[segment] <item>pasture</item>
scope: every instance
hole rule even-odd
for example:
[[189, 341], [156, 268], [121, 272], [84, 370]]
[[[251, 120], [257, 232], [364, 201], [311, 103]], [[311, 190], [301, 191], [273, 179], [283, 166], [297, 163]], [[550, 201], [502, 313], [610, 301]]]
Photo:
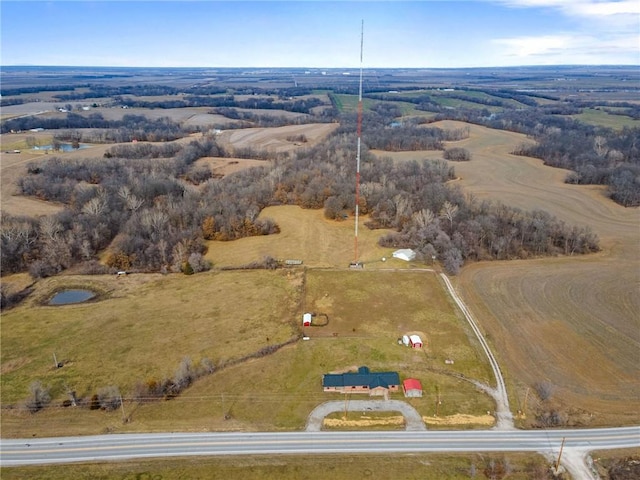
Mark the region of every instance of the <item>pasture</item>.
[[[187, 277], [180, 275], [141, 275], [92, 277], [60, 276], [39, 282], [28, 302], [2, 315], [2, 372], [3, 436], [82, 434], [116, 431], [289, 430], [303, 429], [310, 410], [324, 401], [344, 397], [321, 392], [321, 374], [367, 365], [373, 370], [397, 369], [402, 378], [413, 376], [423, 380], [424, 396], [410, 402], [424, 417], [466, 415], [460, 426], [468, 428], [470, 418], [478, 417], [493, 408], [492, 400], [458, 375], [491, 383], [490, 370], [464, 323], [460, 321], [435, 273], [426, 271], [299, 270], [210, 272]], [[197, 365], [203, 357], [212, 360], [218, 371], [202, 377], [175, 399], [138, 403], [131, 397], [136, 384], [171, 378], [185, 356]], [[87, 399], [99, 388], [116, 384], [125, 399], [123, 411], [105, 412], [61, 406], [68, 389], [76, 390], [78, 397]], [[42, 305], [54, 291], [81, 285], [101, 293], [99, 301], [60, 307]], [[19, 408], [34, 378], [51, 388], [52, 405], [34, 415]], [[311, 305], [329, 316], [329, 325], [301, 330], [301, 312]], [[303, 333], [311, 337], [310, 341], [298, 341], [272, 353], [241, 361], [236, 361], [268, 346], [284, 342]], [[428, 346], [422, 351], [399, 345], [396, 340], [406, 332], [420, 332]], [[54, 368], [53, 353], [63, 367]], [[445, 365], [445, 359], [455, 359], [455, 365]], [[400, 392], [391, 397], [403, 398]]]

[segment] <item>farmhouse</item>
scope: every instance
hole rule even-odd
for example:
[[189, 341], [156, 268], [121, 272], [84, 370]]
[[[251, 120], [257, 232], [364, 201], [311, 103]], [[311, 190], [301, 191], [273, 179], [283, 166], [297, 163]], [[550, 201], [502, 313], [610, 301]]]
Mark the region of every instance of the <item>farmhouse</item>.
[[410, 249], [401, 249], [394, 251], [392, 254], [393, 257], [396, 258], [406, 261], [410, 261], [414, 260], [416, 256], [416, 252], [414, 250]]
[[420, 381], [416, 379], [412, 378], [408, 378], [403, 381], [403, 391], [405, 397], [422, 397], [422, 387]]
[[324, 392], [355, 393], [367, 393], [372, 396], [377, 395], [385, 395], [389, 392], [397, 392], [399, 388], [399, 376], [397, 372], [370, 372], [369, 367], [363, 366], [358, 369], [358, 372], [351, 372], [339, 374], [327, 374], [323, 375], [322, 383]]

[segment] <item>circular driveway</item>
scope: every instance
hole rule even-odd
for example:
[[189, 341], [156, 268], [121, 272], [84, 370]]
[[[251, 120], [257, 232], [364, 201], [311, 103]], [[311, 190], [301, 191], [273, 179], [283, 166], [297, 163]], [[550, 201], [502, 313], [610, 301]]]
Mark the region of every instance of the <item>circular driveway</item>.
[[[414, 408], [404, 401], [394, 400], [350, 400], [347, 403], [347, 411], [359, 411], [363, 412], [372, 411], [395, 411], [399, 412], [404, 416], [406, 423], [405, 431], [420, 431], [427, 430], [421, 416]], [[345, 410], [345, 400], [337, 400], [323, 403], [314, 409], [310, 414], [307, 421], [306, 431], [321, 431], [324, 418], [329, 414], [336, 412], [341, 412]]]

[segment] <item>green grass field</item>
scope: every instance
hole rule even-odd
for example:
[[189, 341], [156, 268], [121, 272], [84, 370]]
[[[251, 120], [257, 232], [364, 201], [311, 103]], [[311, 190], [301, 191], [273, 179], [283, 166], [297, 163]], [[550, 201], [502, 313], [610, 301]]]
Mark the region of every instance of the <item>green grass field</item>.
[[585, 108], [581, 114], [571, 116], [572, 118], [591, 125], [611, 128], [615, 130], [621, 130], [625, 127], [635, 128], [640, 127], [640, 121], [627, 116], [611, 114], [599, 109]]

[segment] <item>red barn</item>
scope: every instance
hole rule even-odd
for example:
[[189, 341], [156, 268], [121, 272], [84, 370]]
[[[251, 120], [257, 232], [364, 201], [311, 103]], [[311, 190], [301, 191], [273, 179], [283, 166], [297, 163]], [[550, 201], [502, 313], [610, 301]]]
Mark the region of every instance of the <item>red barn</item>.
[[412, 378], [408, 378], [403, 381], [403, 391], [405, 397], [422, 397], [422, 387], [420, 381], [416, 379]]

